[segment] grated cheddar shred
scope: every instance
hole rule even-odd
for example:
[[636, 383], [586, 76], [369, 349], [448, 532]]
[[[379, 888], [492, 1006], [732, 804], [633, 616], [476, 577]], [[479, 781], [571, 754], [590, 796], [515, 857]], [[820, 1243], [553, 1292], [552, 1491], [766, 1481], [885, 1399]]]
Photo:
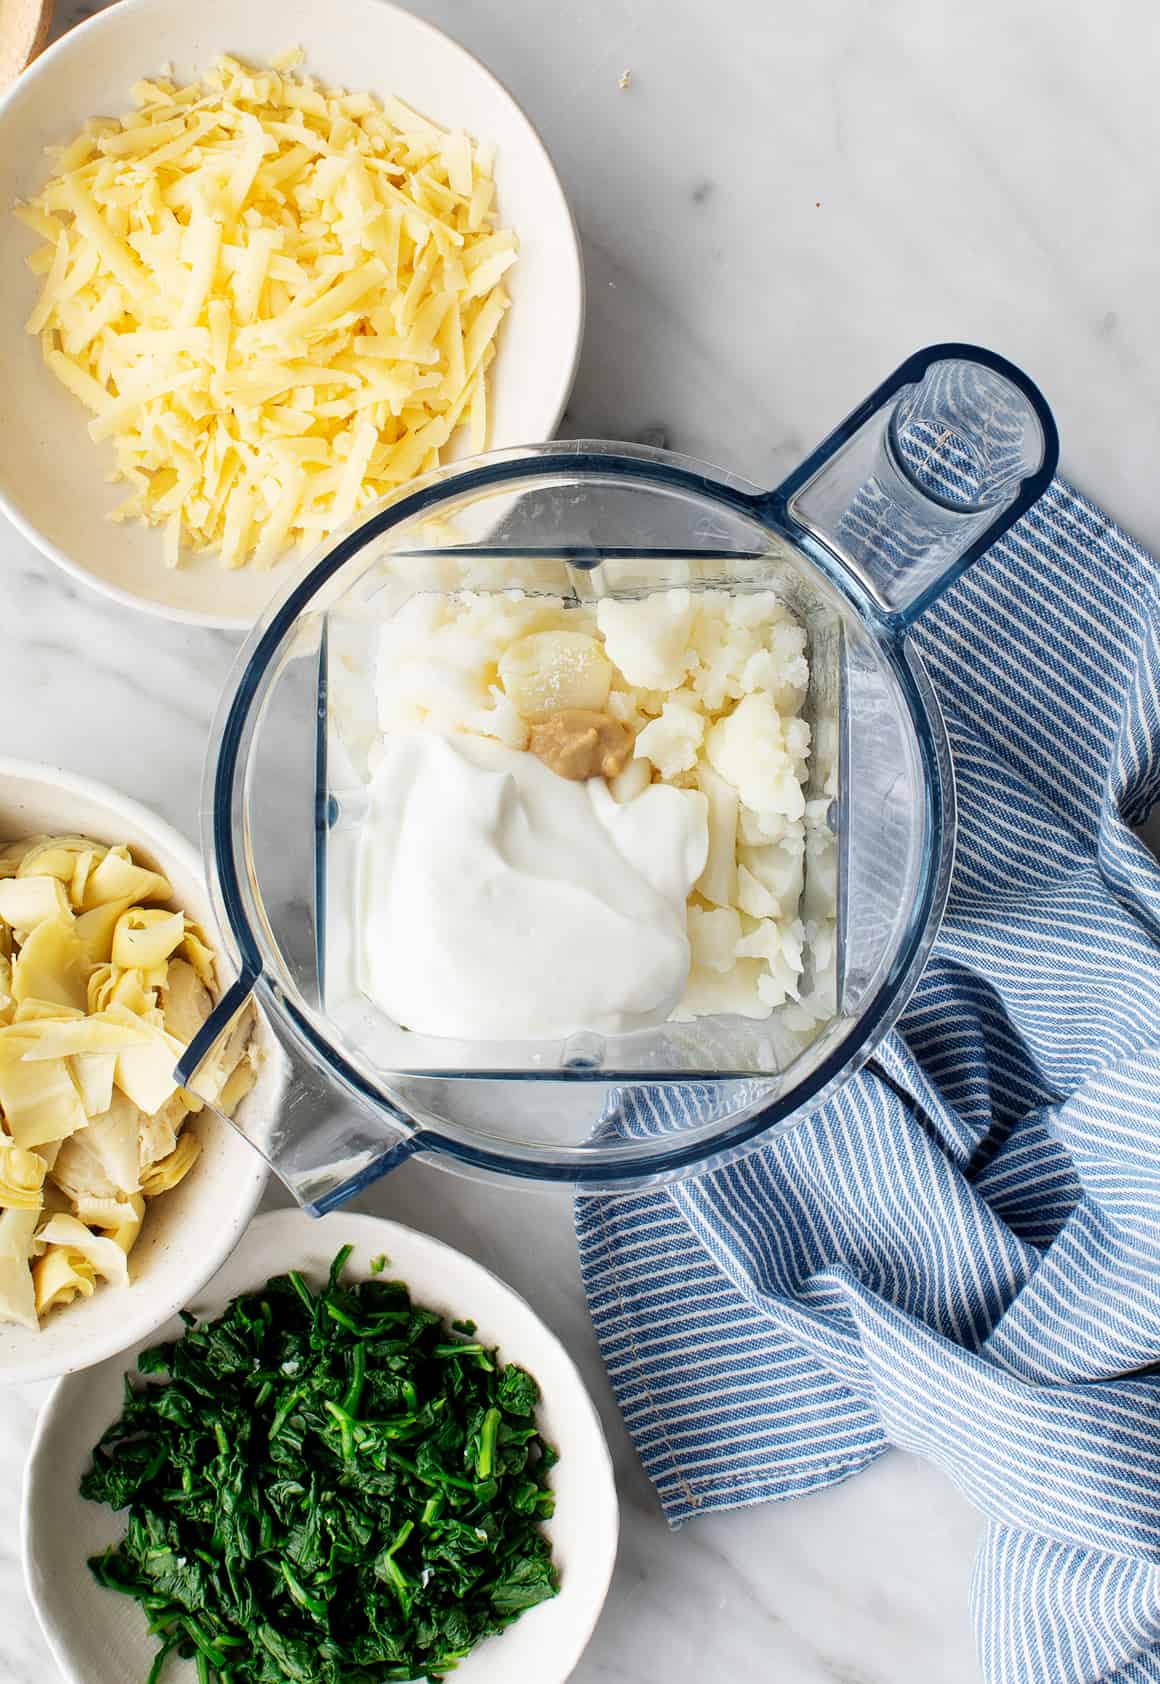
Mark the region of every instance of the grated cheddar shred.
[[134, 86], [136, 109], [118, 120], [95, 118], [55, 156], [56, 173], [39, 195], [15, 214], [46, 242], [28, 260], [44, 284], [26, 327], [40, 339], [47, 367], [91, 413], [89, 435], [115, 449], [114, 480], [132, 488], [112, 519], [143, 519], [163, 530], [159, 547], [166, 565], [178, 566], [184, 551], [217, 551], [224, 567], [270, 566], [295, 545], [313, 546], [410, 479], [437, 466], [452, 435], [464, 426], [473, 452], [488, 445], [487, 375], [509, 299], [503, 280], [518, 254], [515, 233], [496, 226], [492, 151], [461, 132], [447, 133], [396, 100], [335, 91], [298, 72], [301, 53], [288, 53], [260, 71], [224, 55], [201, 80], [182, 87], [167, 75]]

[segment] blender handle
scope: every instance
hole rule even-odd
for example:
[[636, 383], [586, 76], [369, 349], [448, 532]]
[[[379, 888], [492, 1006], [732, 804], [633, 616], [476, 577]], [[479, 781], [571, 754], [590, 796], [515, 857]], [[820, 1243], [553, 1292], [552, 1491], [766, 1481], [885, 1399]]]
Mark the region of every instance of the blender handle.
[[937, 596], [1035, 504], [1055, 474], [1059, 452], [1058, 434], [1050, 409], [1036, 385], [1015, 365], [987, 349], [947, 342], [914, 353], [852, 412], [780, 486], [766, 496], [766, 505], [859, 604], [902, 635]]
[[280, 998], [274, 1011], [261, 1012], [260, 998], [269, 983], [257, 972], [244, 966], [238, 978], [228, 987], [182, 1055], [174, 1072], [180, 1085], [217, 1112], [218, 1090], [206, 1085], [205, 1068], [214, 1048], [231, 1033], [241, 1013], [256, 1009], [260, 1015], [261, 1054], [255, 1086], [227, 1119], [262, 1156], [308, 1213], [320, 1217], [420, 1152], [427, 1143], [423, 1130], [401, 1107], [390, 1105], [382, 1095], [364, 1102], [352, 1081], [340, 1084], [324, 1071], [309, 1046], [309, 1028], [289, 1001]]

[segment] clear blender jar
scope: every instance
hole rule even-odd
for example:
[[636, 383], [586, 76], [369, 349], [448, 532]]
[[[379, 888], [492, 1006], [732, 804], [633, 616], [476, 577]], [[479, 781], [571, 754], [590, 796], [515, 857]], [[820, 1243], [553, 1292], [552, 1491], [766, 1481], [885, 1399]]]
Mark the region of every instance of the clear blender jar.
[[[953, 772], [939, 708], [907, 634], [925, 607], [1040, 497], [1058, 463], [1056, 426], [1038, 389], [1008, 361], [972, 346], [946, 344], [919, 351], [890, 376], [778, 488], [765, 492], [709, 467], [661, 451], [604, 443], [552, 444], [480, 458], [432, 476], [351, 529], [290, 584], [247, 641], [219, 713], [205, 787], [205, 847], [221, 937], [237, 976], [178, 1069], [195, 1091], [199, 1063], [252, 996], [274, 1033], [282, 1103], [238, 1124], [304, 1206], [321, 1214], [414, 1154], [469, 1172], [573, 1183], [581, 1191], [633, 1189], [718, 1165], [805, 1116], [864, 1064], [902, 1010], [931, 947], [948, 891], [954, 846]], [[816, 1010], [756, 1020], [723, 1014], [605, 1038], [582, 1030], [551, 1042], [459, 1042], [411, 1033], [385, 1017], [358, 988], [353, 882], [375, 730], [374, 671], [379, 631], [416, 592], [521, 590], [583, 603], [674, 588], [776, 592], [806, 629], [811, 680], [804, 711], [814, 741], [806, 796], [824, 816], [806, 845], [802, 898], [805, 980]]]

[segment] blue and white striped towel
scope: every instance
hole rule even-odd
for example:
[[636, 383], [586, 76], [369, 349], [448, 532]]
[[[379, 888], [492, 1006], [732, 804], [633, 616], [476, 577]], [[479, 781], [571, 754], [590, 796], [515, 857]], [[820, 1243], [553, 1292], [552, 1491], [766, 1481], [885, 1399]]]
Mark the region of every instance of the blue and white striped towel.
[[1088, 501], [1057, 480], [1042, 501], [925, 616], [916, 637], [947, 716], [958, 778], [961, 836], [947, 920], [917, 993], [875, 1062], [803, 1125], [732, 1167], [657, 1193], [577, 1203], [577, 1231], [594, 1324], [630, 1433], [672, 1523], [719, 1508], [794, 1496], [849, 1477], [892, 1443], [936, 1461], [988, 1518], [971, 1592], [979, 1651], [987, 1684], [1156, 1684], [1160, 1679], [1160, 869], [1132, 832], [1160, 796], [1160, 569]]

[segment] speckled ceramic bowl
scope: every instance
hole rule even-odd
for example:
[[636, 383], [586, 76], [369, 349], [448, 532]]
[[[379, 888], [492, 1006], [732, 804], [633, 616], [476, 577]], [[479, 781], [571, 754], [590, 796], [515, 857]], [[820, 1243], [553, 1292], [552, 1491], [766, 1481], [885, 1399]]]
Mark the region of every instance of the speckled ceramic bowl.
[[[322, 1280], [339, 1246], [352, 1244], [351, 1274], [365, 1277], [375, 1257], [386, 1254], [389, 1276], [406, 1282], [415, 1300], [450, 1317], [471, 1317], [485, 1343], [535, 1375], [543, 1394], [537, 1422], [561, 1458], [551, 1475], [557, 1509], [545, 1526], [560, 1575], [560, 1595], [530, 1610], [508, 1630], [482, 1643], [454, 1671], [455, 1684], [563, 1684], [574, 1669], [600, 1616], [618, 1548], [618, 1508], [612, 1466], [597, 1413], [571, 1356], [523, 1299], [481, 1265], [433, 1238], [379, 1217], [340, 1212], [316, 1222], [297, 1211], [274, 1211], [259, 1217], [216, 1279], [191, 1304], [195, 1314], [216, 1316], [233, 1297], [295, 1267], [314, 1281]], [[125, 1516], [80, 1499], [77, 1489], [95, 1441], [119, 1413], [124, 1375], [133, 1366], [127, 1357], [109, 1361], [91, 1374], [61, 1381], [42, 1414], [28, 1463], [22, 1518], [22, 1550], [28, 1590], [50, 1647], [67, 1684], [123, 1684], [146, 1677], [156, 1647], [141, 1609], [128, 1598], [97, 1586], [85, 1561], [122, 1535]], [[195, 1665], [172, 1658], [165, 1664], [165, 1684], [196, 1684]], [[162, 1335], [174, 1339], [182, 1330], [176, 1321]]]
[[[198, 1134], [203, 1150], [196, 1166], [178, 1187], [148, 1203], [143, 1231], [130, 1256], [130, 1286], [118, 1289], [102, 1283], [90, 1299], [79, 1299], [47, 1316], [39, 1332], [0, 1323], [0, 1383], [53, 1378], [94, 1364], [145, 1341], [213, 1275], [238, 1242], [259, 1201], [268, 1174], [264, 1162], [228, 1123], [206, 1110], [186, 1124]], [[52, 767], [0, 758], [0, 839], [7, 841], [40, 833], [83, 834], [108, 843], [127, 842], [143, 864], [163, 872], [175, 888], [175, 904], [213, 928], [198, 854], [180, 834], [145, 808], [96, 783]], [[260, 1078], [247, 1104], [277, 1104], [273, 1068]]]
[[40, 286], [24, 261], [37, 242], [8, 212], [14, 201], [37, 192], [48, 176], [45, 148], [71, 140], [88, 117], [125, 111], [132, 83], [172, 61], [179, 76], [199, 75], [224, 51], [261, 63], [292, 46], [305, 49], [307, 70], [330, 84], [399, 97], [433, 120], [496, 144], [497, 207], [520, 239], [520, 257], [505, 283], [512, 297], [491, 376], [491, 448], [541, 442], [554, 436], [574, 380], [583, 329], [584, 291], [578, 239], [560, 182], [536, 131], [511, 96], [476, 58], [429, 23], [383, 0], [121, 0], [64, 36], [37, 59], [0, 101], [0, 356], [6, 413], [21, 419], [7, 428], [0, 458], [0, 506], [30, 540], [71, 574], [115, 599], [187, 623], [244, 630], [283, 586], [292, 561], [265, 572], [250, 568], [225, 572], [213, 557], [193, 557], [173, 571], [163, 566], [161, 532], [138, 524], [111, 525], [105, 517], [124, 499], [125, 487], [107, 484], [113, 447], [93, 445], [87, 434], [88, 413], [44, 368], [38, 342], [23, 330]]

